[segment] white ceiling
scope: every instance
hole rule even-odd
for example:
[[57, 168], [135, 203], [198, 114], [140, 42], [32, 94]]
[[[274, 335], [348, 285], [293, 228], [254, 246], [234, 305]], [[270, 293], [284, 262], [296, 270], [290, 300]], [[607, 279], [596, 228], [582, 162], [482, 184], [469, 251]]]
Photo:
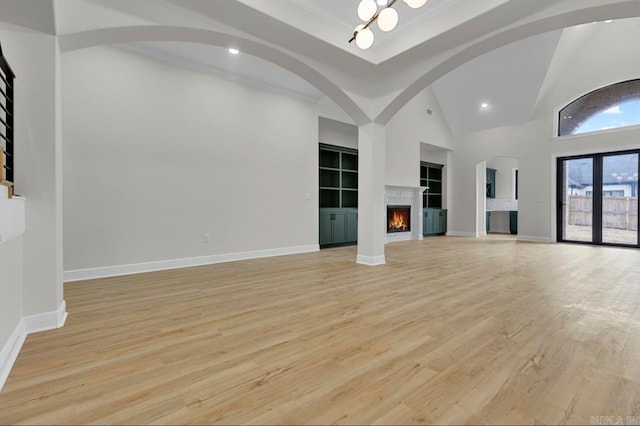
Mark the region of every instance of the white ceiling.
[[[432, 87], [451, 131], [455, 135], [480, 130], [525, 122], [530, 119], [538, 96], [562, 33], [562, 31], [554, 31], [519, 41], [485, 54], [470, 61], [449, 73], [434, 83]], [[482, 103], [488, 103], [488, 108], [481, 108]]]
[[4, 0], [0, 0], [0, 20], [3, 17], [11, 17], [12, 23], [49, 34], [56, 34], [53, 1], [31, 0], [20, 0], [20, 2]]
[[266, 89], [278, 91], [312, 100], [317, 100], [324, 96], [319, 90], [298, 76], [272, 63], [257, 57], [241, 53], [237, 55], [230, 54], [227, 49], [214, 46], [194, 43], [172, 42], [142, 42], [117, 45], [121, 48], [196, 71], [213, 74], [250, 85]]
[[165, 0], [190, 11], [195, 12], [216, 22], [223, 23], [256, 38], [304, 56], [339, 72], [356, 77], [361, 80], [378, 81], [392, 77], [411, 66], [448, 50], [476, 40], [478, 36], [485, 35], [555, 4], [559, 0], [429, 0], [421, 9], [412, 9], [400, 0], [394, 6], [400, 14], [400, 28], [384, 35], [377, 29], [373, 29], [378, 40], [371, 49], [362, 50], [348, 41], [356, 25], [360, 23], [356, 13], [358, 0], [233, 0], [218, 1], [198, 0]]
[[[556, 31], [520, 41], [481, 56], [465, 64], [441, 78], [432, 86], [444, 116], [453, 134], [457, 134], [527, 121], [530, 116], [562, 31]], [[170, 42], [146, 42], [120, 46], [129, 50], [199, 71], [212, 73], [251, 84], [278, 90], [312, 99], [322, 98], [322, 93], [296, 75], [264, 60], [245, 54], [231, 55], [223, 48], [198, 44]], [[294, 5], [321, 18], [328, 29], [336, 27], [345, 44], [352, 24], [358, 21], [356, 11], [359, 0], [278, 0], [277, 5]], [[424, 21], [455, 6], [460, 0], [429, 0], [424, 8], [413, 10], [398, 0], [400, 16], [414, 16], [411, 20], [407, 19], [383, 41], [389, 43], [394, 37], [399, 38], [412, 26], [421, 26]], [[212, 6], [195, 0], [188, 0], [200, 7]], [[490, 108], [481, 110], [479, 105], [484, 102], [490, 103]], [[258, 0], [243, 0], [250, 3]]]
[[[61, 18], [56, 22], [54, 13], [66, 12], [78, 32], [83, 20], [100, 19], [106, 9], [113, 11], [113, 20], [132, 15], [134, 24], [189, 25], [221, 32], [240, 39], [252, 40], [281, 51], [315, 68], [356, 100], [360, 97], [378, 101], [392, 98], [428, 72], [427, 84], [439, 78], [432, 86], [448, 123], [455, 134], [525, 121], [529, 118], [561, 33], [557, 31], [517, 42], [475, 57], [485, 47], [479, 43], [495, 34], [502, 36], [506, 29], [546, 15], [564, 18], [563, 11], [591, 7], [595, 16], [599, 10], [627, 16], [640, 6], [639, 0], [430, 0], [420, 9], [411, 9], [401, 0], [394, 5], [400, 16], [399, 27], [386, 35], [374, 27], [376, 41], [371, 49], [364, 51], [347, 42], [358, 20], [356, 11], [359, 0], [0, 0], [0, 18], [9, 17], [11, 22], [54, 34], [74, 33]], [[269, 62], [244, 54], [233, 57], [223, 48], [188, 43], [150, 42], [129, 44], [121, 47], [198, 71], [213, 73], [245, 83], [282, 91], [307, 98], [317, 99], [321, 93], [299, 77]], [[460, 67], [444, 75], [439, 72], [443, 59], [457, 52], [463, 52], [456, 64]], [[484, 111], [477, 110], [481, 102], [489, 102], [490, 108]], [[86, 6], [75, 9], [76, 14], [67, 13], [80, 3]], [[506, 37], [521, 38], [523, 34], [512, 34]], [[589, 11], [582, 19], [589, 20]]]
[[[338, 27], [344, 34], [345, 41], [350, 38], [356, 26], [363, 23], [357, 15], [357, 7], [361, 0], [287, 0], [290, 2], [311, 12], [325, 20], [327, 24]], [[418, 9], [413, 9], [406, 5], [402, 0], [398, 0], [393, 6], [398, 13], [399, 17], [397, 26], [393, 31], [387, 32], [380, 31], [375, 24], [371, 27], [374, 32], [377, 47], [401, 35], [404, 31], [426, 18], [433, 17], [445, 9], [463, 0], [430, 0], [422, 7]], [[383, 9], [379, 5], [379, 10]]]
[[[432, 87], [451, 132], [456, 135], [468, 132], [525, 122], [529, 120], [562, 31], [555, 31], [516, 42], [481, 56], [452, 71], [434, 83]], [[247, 84], [315, 100], [324, 96], [321, 92], [298, 76], [272, 63], [247, 54], [231, 55], [226, 49], [208, 45], [177, 42], [141, 42], [118, 46], [127, 50], [200, 72], [210, 73]], [[483, 110], [480, 105], [485, 102], [489, 104], [489, 108]]]

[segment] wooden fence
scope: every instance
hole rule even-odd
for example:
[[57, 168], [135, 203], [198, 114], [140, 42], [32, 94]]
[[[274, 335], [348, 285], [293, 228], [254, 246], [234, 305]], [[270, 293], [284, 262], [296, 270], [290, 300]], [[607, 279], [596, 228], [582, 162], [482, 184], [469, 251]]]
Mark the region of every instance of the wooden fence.
[[[603, 227], [616, 229], [638, 231], [638, 198], [620, 197], [603, 197]], [[575, 225], [592, 226], [592, 213], [593, 205], [591, 196], [570, 195], [569, 198], [569, 225]]]

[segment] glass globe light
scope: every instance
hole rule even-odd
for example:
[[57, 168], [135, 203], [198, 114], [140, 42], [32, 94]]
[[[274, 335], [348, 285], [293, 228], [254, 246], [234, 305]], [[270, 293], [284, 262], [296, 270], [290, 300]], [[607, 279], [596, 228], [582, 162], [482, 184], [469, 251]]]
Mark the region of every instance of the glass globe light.
[[378, 17], [377, 22], [379, 27], [381, 31], [387, 32], [393, 30], [396, 26], [398, 22], [398, 14], [396, 10], [391, 7], [387, 7], [381, 11]]
[[375, 0], [362, 0], [359, 4], [357, 9], [358, 17], [363, 21], [368, 21], [374, 16], [377, 11], [377, 6]]
[[374, 35], [372, 31], [368, 28], [364, 29], [364, 25], [360, 25], [356, 28], [357, 34], [355, 40], [357, 46], [361, 49], [368, 49], [373, 44], [374, 40]]
[[412, 8], [418, 8], [422, 6], [426, 3], [427, 0], [404, 0], [404, 2]]

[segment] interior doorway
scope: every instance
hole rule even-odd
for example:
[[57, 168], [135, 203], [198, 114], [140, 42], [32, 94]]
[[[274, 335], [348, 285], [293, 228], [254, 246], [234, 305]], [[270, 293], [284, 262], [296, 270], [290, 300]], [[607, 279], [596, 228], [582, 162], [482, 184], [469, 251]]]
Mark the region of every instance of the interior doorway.
[[640, 150], [558, 158], [557, 171], [557, 241], [564, 242], [639, 247], [638, 180], [640, 161]]
[[476, 232], [478, 236], [487, 234], [502, 235], [516, 235], [518, 231], [518, 159], [504, 156], [496, 156], [476, 164], [476, 178], [477, 186], [476, 203], [477, 209]]

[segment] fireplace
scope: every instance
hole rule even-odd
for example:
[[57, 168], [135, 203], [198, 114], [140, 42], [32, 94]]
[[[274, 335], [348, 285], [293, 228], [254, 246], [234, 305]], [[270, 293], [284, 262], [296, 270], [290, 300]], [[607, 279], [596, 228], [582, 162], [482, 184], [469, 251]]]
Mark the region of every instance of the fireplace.
[[411, 230], [411, 206], [397, 206], [387, 205], [387, 233], [410, 232]]

